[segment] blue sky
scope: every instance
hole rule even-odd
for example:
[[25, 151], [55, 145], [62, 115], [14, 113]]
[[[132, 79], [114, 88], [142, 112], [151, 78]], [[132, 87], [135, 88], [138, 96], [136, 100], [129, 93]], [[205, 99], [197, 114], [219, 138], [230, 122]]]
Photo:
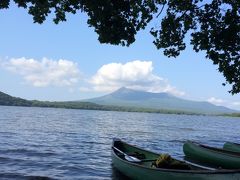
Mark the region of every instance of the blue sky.
[[157, 50], [152, 42], [153, 38], [149, 33], [149, 29], [142, 31], [137, 35], [135, 43], [128, 47], [100, 44], [97, 39], [98, 37], [93, 28], [87, 26], [85, 14], [68, 15], [67, 21], [56, 25], [52, 21], [52, 17], [49, 17], [42, 25], [34, 24], [31, 16], [27, 14], [26, 10], [17, 8], [13, 4], [9, 10], [0, 10], [0, 91], [7, 93], [11, 95], [28, 99], [49, 100], [77, 100], [90, 98], [100, 96], [106, 94], [124, 86], [135, 89], [153, 92], [168, 92], [185, 99], [189, 99], [199, 101], [208, 101], [218, 105], [223, 105], [231, 108], [240, 110], [240, 95], [232, 95], [228, 93], [230, 86], [222, 86], [224, 79], [223, 75], [218, 72], [217, 67], [212, 64], [212, 62], [206, 59], [203, 52], [199, 53], [195, 53], [189, 44], [186, 49], [178, 58], [168, 58], [164, 56], [161, 50]]

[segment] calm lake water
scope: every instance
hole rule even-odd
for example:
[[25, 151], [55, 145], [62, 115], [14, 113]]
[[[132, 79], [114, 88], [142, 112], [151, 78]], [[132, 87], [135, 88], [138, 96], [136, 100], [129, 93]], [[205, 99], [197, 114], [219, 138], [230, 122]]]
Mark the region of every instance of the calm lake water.
[[13, 107], [0, 106], [0, 179], [42, 179], [56, 179], [107, 180], [124, 180], [125, 178], [117, 171], [112, 167], [111, 158], [111, 148], [112, 138], [117, 137], [134, 144], [152, 151], [168, 153], [177, 158], [182, 159], [183, 157], [182, 146], [185, 140], [194, 140], [206, 144], [221, 147], [225, 141], [240, 142], [240, 118], [199, 116], [181, 115], [173, 115], [142, 113], [115, 112], [84, 110], [76, 110], [45, 108]]

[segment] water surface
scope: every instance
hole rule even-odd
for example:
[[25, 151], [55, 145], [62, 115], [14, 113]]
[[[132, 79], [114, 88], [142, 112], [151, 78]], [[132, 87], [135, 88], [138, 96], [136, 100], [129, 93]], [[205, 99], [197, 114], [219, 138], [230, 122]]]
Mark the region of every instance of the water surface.
[[205, 116], [177, 115], [168, 115], [162, 114], [117, 112], [105, 111], [81, 110], [47, 108], [12, 107], [0, 106], [0, 179], [59, 179], [104, 180], [124, 180], [125, 178], [117, 171], [112, 167], [111, 158], [111, 148], [112, 138], [117, 137], [131, 143], [152, 151], [158, 152], [169, 153], [174, 157], [181, 159], [183, 158], [182, 146], [185, 140], [190, 140], [197, 141], [206, 144], [221, 147], [225, 141], [239, 142], [240, 122], [240, 118]]

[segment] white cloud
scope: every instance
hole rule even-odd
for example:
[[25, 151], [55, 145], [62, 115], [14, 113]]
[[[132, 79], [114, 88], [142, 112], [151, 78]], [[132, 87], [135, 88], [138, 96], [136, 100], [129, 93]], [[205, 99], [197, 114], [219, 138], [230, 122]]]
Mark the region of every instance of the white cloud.
[[239, 106], [240, 109], [240, 102], [233, 102], [233, 104], [232, 102], [233, 106]]
[[210, 98], [206, 100], [211, 103], [219, 106], [223, 106], [228, 107], [233, 109], [237, 109], [240, 110], [240, 100], [239, 102], [237, 101], [224, 100], [219, 98], [213, 97]]
[[124, 86], [132, 89], [141, 90], [151, 92], [167, 92], [175, 95], [180, 96], [184, 95], [185, 93], [176, 89], [176, 88], [170, 85], [167, 80], [159, 76], [153, 74], [153, 66], [151, 61], [141, 61], [137, 60], [135, 61], [129, 62], [125, 64], [117, 63], [112, 63], [103, 65], [91, 79], [90, 82], [93, 86], [93, 90], [103, 92], [110, 92]]
[[44, 87], [52, 85], [53, 86], [70, 86], [78, 82], [80, 74], [79, 70], [78, 69], [77, 64], [71, 61], [60, 59], [56, 61], [50, 59], [44, 58], [40, 61], [38, 61], [34, 59], [27, 59], [23, 57], [21, 58], [13, 58], [1, 64], [6, 69], [22, 76], [26, 82], [36, 87]]
[[82, 92], [92, 92], [94, 90], [88, 87], [79, 87], [78, 90]]
[[219, 105], [223, 105], [225, 101], [221, 99], [213, 97], [212, 97], [207, 100], [207, 101], [214, 104]]
[[229, 105], [227, 105], [231, 108], [240, 110], [240, 101], [234, 101], [232, 102], [228, 102]]

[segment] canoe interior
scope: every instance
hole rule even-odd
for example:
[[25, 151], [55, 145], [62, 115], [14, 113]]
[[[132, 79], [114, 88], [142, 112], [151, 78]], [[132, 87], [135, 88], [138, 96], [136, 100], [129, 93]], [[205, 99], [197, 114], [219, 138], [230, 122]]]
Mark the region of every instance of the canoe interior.
[[[159, 154], [158, 154], [141, 149], [133, 146], [129, 146], [129, 145], [121, 141], [114, 141], [114, 145], [112, 145], [122, 151], [128, 155], [135, 157], [141, 160], [147, 159], [150, 160], [154, 160], [158, 158], [159, 156]], [[153, 161], [148, 161], [139, 163], [137, 164], [141, 164], [143, 166], [151, 167]], [[117, 151], [115, 149], [114, 151], [117, 156], [124, 160], [125, 160], [125, 156]]]
[[[160, 155], [161, 154], [159, 154], [142, 149], [135, 146], [130, 145], [122, 141], [114, 141], [114, 142], [113, 146], [122, 151], [128, 155], [133, 156], [143, 161], [142, 162], [136, 164], [149, 168], [152, 168], [152, 165]], [[206, 170], [203, 168], [188, 164], [183, 161], [178, 160], [171, 158], [178, 164], [182, 164], [178, 167], [164, 167], [162, 168], [181, 170]], [[113, 150], [118, 157], [124, 160], [126, 160], [125, 155], [124, 155], [116, 150], [113, 149]]]

